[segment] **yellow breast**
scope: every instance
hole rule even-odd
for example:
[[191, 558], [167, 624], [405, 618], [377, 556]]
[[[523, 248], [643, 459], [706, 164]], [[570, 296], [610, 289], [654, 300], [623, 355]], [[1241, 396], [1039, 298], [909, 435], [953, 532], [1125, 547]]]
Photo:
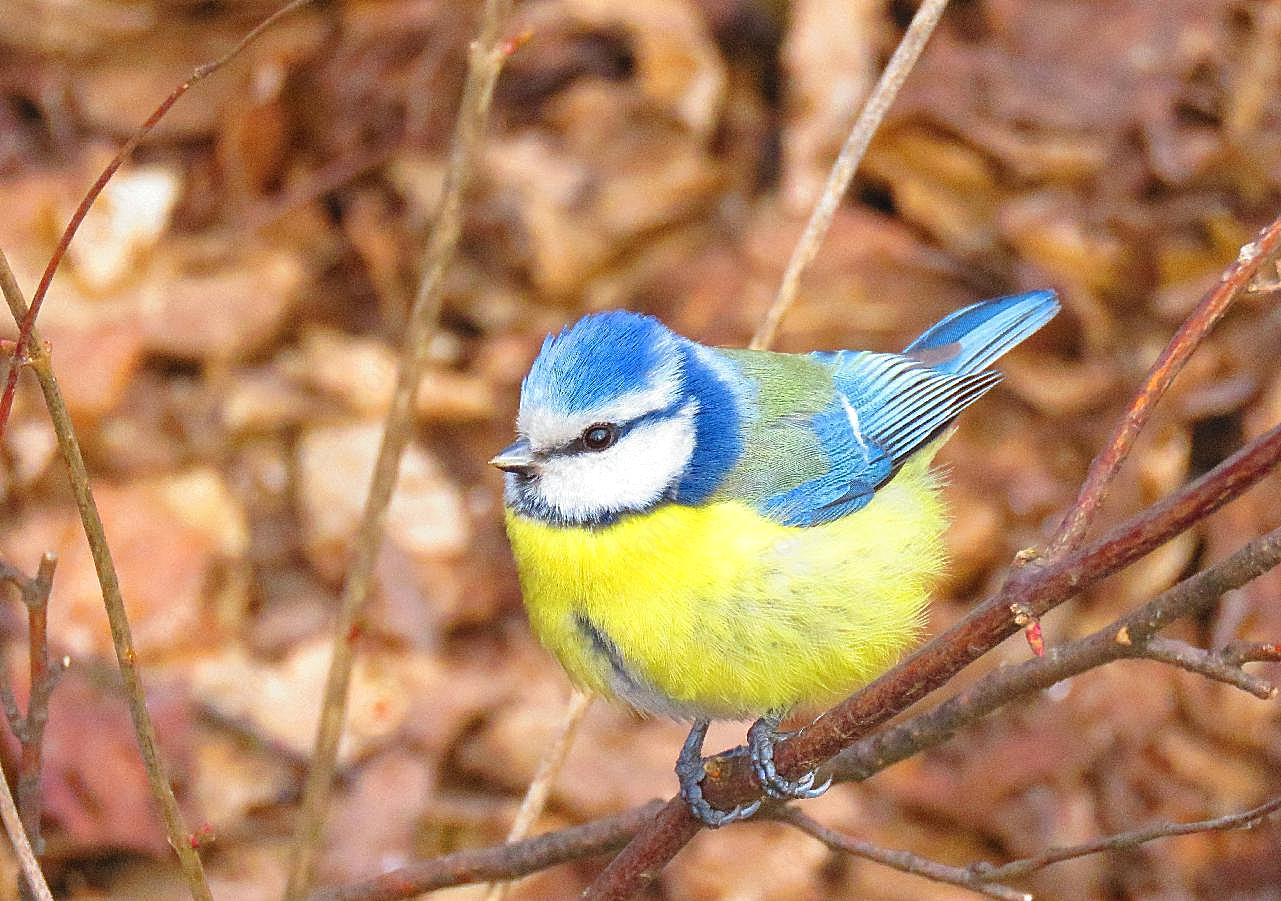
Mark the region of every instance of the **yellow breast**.
[[577, 682], [603, 694], [619, 696], [641, 709], [680, 716], [737, 718], [834, 699], [884, 670], [917, 636], [928, 591], [942, 561], [940, 537], [946, 521], [926, 461], [912, 461], [860, 511], [823, 526], [800, 528], [778, 525], [740, 502], [716, 502], [694, 508], [670, 503], [599, 529], [556, 527], [508, 512], [507, 524], [532, 628]]

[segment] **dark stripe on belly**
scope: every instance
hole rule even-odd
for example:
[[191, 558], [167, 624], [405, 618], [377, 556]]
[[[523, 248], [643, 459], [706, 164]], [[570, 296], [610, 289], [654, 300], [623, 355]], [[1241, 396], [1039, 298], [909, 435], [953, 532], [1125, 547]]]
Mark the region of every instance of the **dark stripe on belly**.
[[635, 692], [650, 690], [646, 684], [631, 673], [627, 667], [620, 651], [613, 641], [584, 614], [577, 611], [574, 615], [574, 624], [595, 652], [607, 661], [620, 687]]

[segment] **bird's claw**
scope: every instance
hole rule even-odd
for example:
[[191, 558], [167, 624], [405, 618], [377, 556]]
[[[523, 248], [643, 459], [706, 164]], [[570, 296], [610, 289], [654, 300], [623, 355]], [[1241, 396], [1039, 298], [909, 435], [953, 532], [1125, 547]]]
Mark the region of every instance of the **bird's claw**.
[[705, 771], [693, 780], [687, 780], [681, 775], [681, 795], [693, 815], [706, 826], [715, 829], [742, 820], [748, 819], [758, 811], [762, 802], [758, 800], [745, 804], [741, 804], [728, 811], [720, 810], [709, 803], [703, 796], [700, 784]]
[[748, 732], [748, 749], [754, 773], [758, 782], [768, 797], [780, 800], [797, 800], [817, 797], [826, 792], [833, 782], [830, 777], [819, 786], [815, 786], [816, 771], [811, 771], [796, 780], [789, 779], [778, 773], [773, 759], [775, 742], [788, 736], [777, 732], [778, 718], [768, 715], [756, 721]]
[[[675, 768], [680, 786], [681, 795], [693, 815], [709, 828], [717, 828], [752, 817], [759, 809], [762, 803], [759, 799], [746, 804], [741, 804], [728, 811], [720, 810], [704, 799], [701, 784], [707, 774], [701, 750], [707, 727], [707, 721], [696, 721], [682, 749]], [[735, 753], [743, 753], [743, 749], [738, 749]]]

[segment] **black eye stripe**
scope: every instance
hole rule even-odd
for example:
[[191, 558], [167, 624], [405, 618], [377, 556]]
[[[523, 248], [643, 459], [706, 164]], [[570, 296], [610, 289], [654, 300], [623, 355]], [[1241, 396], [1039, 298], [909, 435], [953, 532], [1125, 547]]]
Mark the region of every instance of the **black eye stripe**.
[[[688, 398], [679, 398], [668, 406], [645, 413], [629, 421], [621, 423], [607, 423], [603, 421], [591, 425], [612, 425], [616, 430], [616, 436], [613, 444], [617, 444], [633, 430], [648, 423], [670, 418], [679, 413], [686, 405]], [[547, 457], [567, 456], [583, 453], [591, 453], [596, 452], [587, 446], [581, 433], [579, 436], [565, 443], [544, 452]]]

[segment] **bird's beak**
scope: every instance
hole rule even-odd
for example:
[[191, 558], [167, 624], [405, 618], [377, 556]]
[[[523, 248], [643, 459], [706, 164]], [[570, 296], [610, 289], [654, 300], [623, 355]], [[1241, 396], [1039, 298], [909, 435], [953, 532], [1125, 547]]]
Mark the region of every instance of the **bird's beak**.
[[520, 438], [503, 450], [489, 461], [489, 463], [506, 472], [526, 474], [532, 471], [535, 467], [535, 460], [527, 438]]

